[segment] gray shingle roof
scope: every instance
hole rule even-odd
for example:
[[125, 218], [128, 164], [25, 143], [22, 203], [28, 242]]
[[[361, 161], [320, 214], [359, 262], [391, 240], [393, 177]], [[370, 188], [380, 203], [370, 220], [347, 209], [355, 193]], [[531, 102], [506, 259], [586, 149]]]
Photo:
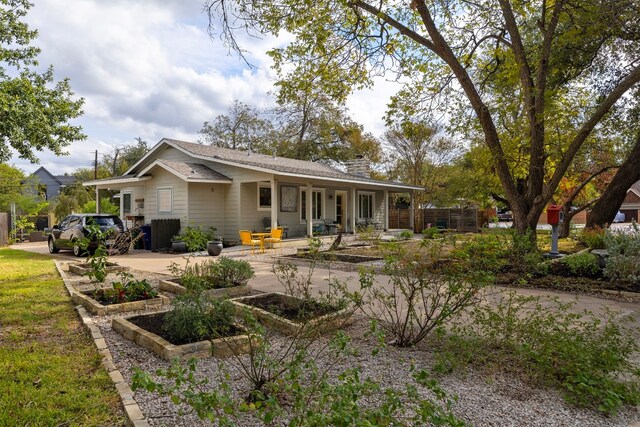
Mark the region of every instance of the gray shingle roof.
[[640, 181], [638, 181], [632, 185], [630, 189], [631, 190], [633, 190], [636, 194], [640, 195]]
[[257, 167], [269, 170], [275, 173], [284, 173], [314, 177], [373, 183], [398, 185], [407, 187], [409, 185], [390, 181], [376, 180], [365, 176], [346, 173], [330, 166], [321, 163], [287, 158], [254, 153], [249, 154], [247, 151], [242, 151], [212, 146], [165, 138], [164, 141], [180, 148], [194, 155], [209, 158], [213, 161], [218, 160], [235, 163], [241, 165]]
[[157, 162], [162, 164], [181, 175], [187, 178], [187, 180], [200, 180], [223, 181], [232, 181], [232, 179], [202, 164], [173, 161], [162, 159], [158, 159]]

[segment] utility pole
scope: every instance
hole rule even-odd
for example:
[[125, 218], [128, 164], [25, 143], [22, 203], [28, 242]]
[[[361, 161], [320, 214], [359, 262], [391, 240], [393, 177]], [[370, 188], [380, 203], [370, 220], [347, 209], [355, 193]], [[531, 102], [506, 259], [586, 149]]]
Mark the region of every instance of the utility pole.
[[94, 180], [97, 180], [98, 164], [98, 150], [95, 151], [94, 166]]

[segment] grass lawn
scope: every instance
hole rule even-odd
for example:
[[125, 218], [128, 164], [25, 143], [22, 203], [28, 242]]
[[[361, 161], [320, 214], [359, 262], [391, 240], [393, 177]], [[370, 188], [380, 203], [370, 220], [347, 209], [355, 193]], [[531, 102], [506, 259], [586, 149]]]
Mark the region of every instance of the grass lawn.
[[124, 412], [121, 408], [119, 397], [106, 371], [100, 364], [100, 357], [89, 335], [85, 332], [53, 263], [49, 257], [12, 249], [0, 249], [0, 409], [0, 426], [115, 426], [126, 425]]

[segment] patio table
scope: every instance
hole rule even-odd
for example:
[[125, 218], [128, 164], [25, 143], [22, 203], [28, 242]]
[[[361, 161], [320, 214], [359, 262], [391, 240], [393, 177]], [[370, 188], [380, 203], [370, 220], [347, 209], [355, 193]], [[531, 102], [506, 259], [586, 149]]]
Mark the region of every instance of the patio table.
[[267, 237], [271, 235], [271, 233], [269, 232], [252, 232], [251, 234], [252, 238], [256, 238], [260, 240], [260, 247], [261, 253], [265, 253], [264, 241], [265, 237]]

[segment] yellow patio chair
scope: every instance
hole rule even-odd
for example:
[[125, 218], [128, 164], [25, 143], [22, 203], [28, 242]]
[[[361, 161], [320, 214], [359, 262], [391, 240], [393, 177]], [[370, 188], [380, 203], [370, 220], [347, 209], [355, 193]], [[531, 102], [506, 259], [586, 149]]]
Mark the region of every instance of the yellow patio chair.
[[[272, 231], [271, 232], [271, 236], [264, 239], [265, 243], [269, 243], [270, 244], [272, 249], [276, 249], [275, 248], [276, 243], [281, 243], [282, 241], [282, 237], [284, 230], [283, 228], [279, 227]], [[281, 250], [282, 252], [282, 246], [280, 246]]]
[[254, 253], [255, 249], [256, 246], [260, 247], [261, 243], [262, 242], [258, 239], [254, 239], [252, 238], [252, 234], [250, 230], [240, 230], [239, 232], [242, 246], [249, 246], [252, 254]]

